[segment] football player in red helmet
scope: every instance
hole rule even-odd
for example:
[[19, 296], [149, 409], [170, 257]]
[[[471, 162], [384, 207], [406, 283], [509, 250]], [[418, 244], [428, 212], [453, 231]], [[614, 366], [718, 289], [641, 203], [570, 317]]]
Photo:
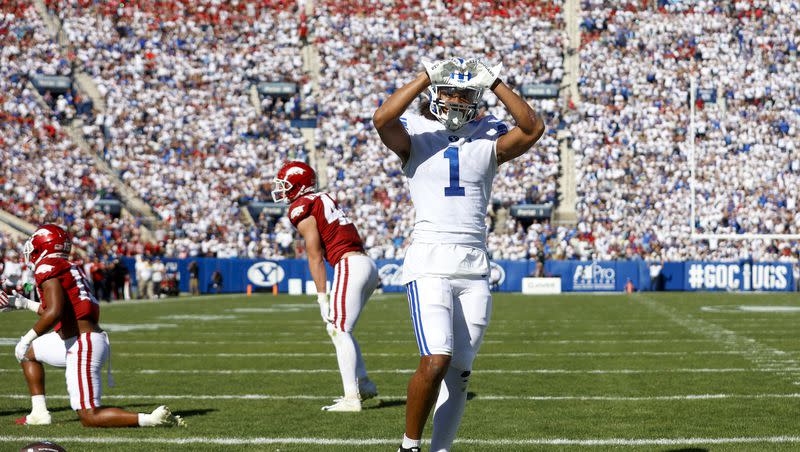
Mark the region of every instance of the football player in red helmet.
[[50, 424], [51, 418], [44, 402], [44, 372], [42, 362], [59, 367], [66, 367], [66, 378], [71, 407], [76, 411], [83, 425], [91, 427], [122, 427], [168, 425], [183, 425], [183, 421], [162, 405], [151, 413], [135, 413], [100, 405], [102, 391], [101, 370], [110, 353], [108, 336], [99, 326], [99, 304], [91, 292], [82, 268], [68, 261], [72, 245], [69, 235], [59, 225], [47, 224], [38, 228], [24, 245], [23, 251], [28, 264], [33, 266], [36, 285], [41, 304], [15, 293], [12, 300], [7, 296], [2, 297], [1, 304], [30, 309], [41, 315], [33, 327], [20, 340], [15, 349], [15, 356], [22, 366], [32, 397], [33, 409], [31, 414], [19, 420], [20, 424]]
[[306, 163], [298, 161], [290, 161], [282, 166], [273, 181], [274, 185], [272, 192], [273, 201], [281, 203], [290, 203], [302, 196], [309, 193], [313, 193], [316, 189], [317, 180], [315, 171]]
[[[361, 411], [361, 401], [377, 396], [377, 387], [368, 377], [359, 345], [352, 333], [363, 307], [378, 284], [377, 266], [365, 253], [362, 241], [355, 227], [330, 194], [316, 191], [316, 174], [310, 166], [302, 162], [292, 161], [283, 165], [274, 180], [275, 188], [272, 193], [274, 201], [290, 203], [288, 214], [290, 220], [304, 238], [310, 271], [316, 287], [320, 312], [335, 347], [344, 389], [344, 397], [336, 400], [334, 404], [321, 409], [328, 411]], [[326, 261], [334, 268], [332, 302], [328, 303]]]

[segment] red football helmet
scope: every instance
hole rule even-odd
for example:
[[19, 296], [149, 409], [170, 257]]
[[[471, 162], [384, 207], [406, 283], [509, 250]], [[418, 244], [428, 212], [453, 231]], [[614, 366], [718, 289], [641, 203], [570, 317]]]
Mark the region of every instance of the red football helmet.
[[316, 175], [314, 170], [307, 164], [299, 161], [292, 161], [283, 165], [274, 179], [274, 188], [272, 192], [272, 197], [275, 202], [291, 202], [303, 195], [314, 192], [316, 188]]
[[71, 251], [72, 242], [69, 236], [65, 230], [58, 226], [53, 224], [47, 224], [39, 227], [26, 242], [23, 249], [26, 261], [35, 265], [46, 256], [53, 256], [57, 257], [68, 258]]

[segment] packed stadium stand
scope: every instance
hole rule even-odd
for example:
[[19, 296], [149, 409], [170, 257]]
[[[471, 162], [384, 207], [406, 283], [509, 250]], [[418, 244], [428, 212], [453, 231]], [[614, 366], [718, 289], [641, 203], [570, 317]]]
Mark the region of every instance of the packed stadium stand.
[[[68, 226], [79, 246], [98, 256], [138, 255], [281, 258], [304, 255], [287, 220], [247, 208], [252, 203], [269, 202], [272, 176], [285, 160], [312, 160], [343, 207], [351, 212], [373, 258], [402, 258], [415, 217], [397, 158], [381, 144], [371, 124], [372, 113], [387, 96], [421, 70], [421, 60], [471, 54], [504, 64], [503, 77], [511, 86], [563, 83], [566, 46], [564, 1], [417, 1], [377, 2], [317, 1], [310, 15], [302, 1], [223, 2], [215, 1], [48, 2], [37, 11], [35, 3], [0, 0], [0, 125], [4, 162], [0, 170], [0, 208], [32, 224], [55, 220]], [[696, 100], [697, 231], [708, 233], [800, 233], [795, 194], [800, 170], [797, 130], [800, 119], [797, 1], [672, 2], [587, 0], [580, 2], [579, 97], [532, 101], [548, 127], [545, 135], [530, 152], [511, 164], [502, 165], [494, 185], [489, 244], [493, 259], [555, 258], [676, 260], [753, 258], [797, 261], [796, 241], [690, 241], [689, 84], [693, 75], [710, 98]], [[517, 203], [558, 205], [563, 148], [575, 155], [577, 224], [519, 220], [509, 213]], [[73, 75], [87, 73], [103, 102], [92, 105], [84, 91], [74, 89], [60, 96], [37, 92], [28, 80], [30, 74]], [[118, 199], [111, 178], [116, 176], [157, 215], [148, 225], [127, 210], [113, 216], [95, 208], [99, 199]], [[291, 96], [257, 94], [254, 85], [285, 81], [299, 86]], [[485, 96], [485, 112], [512, 120], [491, 94]], [[63, 130], [77, 123], [88, 147], [78, 146]], [[294, 122], [313, 117], [316, 126], [308, 138]], [[42, 22], [46, 13], [62, 27], [56, 36]], [[97, 155], [112, 168], [112, 175], [98, 169], [89, 153]], [[316, 66], [308, 62], [307, 51], [320, 55]]]
[[77, 115], [77, 105], [81, 103], [77, 94], [69, 92], [55, 99], [48, 96], [40, 97], [26, 75], [33, 72], [61, 75], [70, 73], [70, 64], [61, 55], [57, 45], [51, 42], [40, 18], [32, 6], [3, 3], [4, 22], [0, 29], [0, 56], [0, 144], [3, 162], [0, 166], [0, 209], [34, 224], [58, 222], [69, 226], [77, 245], [89, 251], [100, 254], [124, 252], [112, 245], [121, 237], [126, 237], [126, 244], [135, 243], [136, 232], [132, 222], [110, 216], [95, 207], [99, 200], [115, 198], [114, 190], [108, 179], [94, 167], [93, 163], [66, 134], [60, 121]]
[[797, 50], [798, 23], [789, 12], [797, 10], [798, 2], [716, 2], [668, 3], [652, 9], [640, 9], [641, 2], [591, 2], [584, 2], [585, 42], [581, 49], [581, 105], [570, 127], [578, 157], [579, 233], [594, 240], [592, 252], [601, 258], [621, 258], [640, 255], [648, 259], [678, 260], [695, 258], [732, 259], [753, 255], [757, 259], [797, 258], [789, 243], [752, 242], [752, 246], [730, 242], [716, 246], [688, 241], [690, 184], [689, 86], [691, 77], [698, 77], [714, 103], [697, 100], [695, 152], [697, 156], [696, 198], [698, 214], [695, 221], [698, 231], [712, 233], [797, 234], [800, 230], [800, 217], [796, 210], [796, 193], [800, 164], [797, 148], [797, 127], [800, 121]]

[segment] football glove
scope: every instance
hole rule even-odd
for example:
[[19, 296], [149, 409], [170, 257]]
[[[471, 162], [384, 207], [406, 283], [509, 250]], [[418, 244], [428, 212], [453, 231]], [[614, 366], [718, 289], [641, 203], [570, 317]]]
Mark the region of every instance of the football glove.
[[451, 75], [454, 71], [458, 71], [461, 65], [460, 60], [453, 58], [454, 59], [442, 60], [432, 62], [427, 60], [423, 60], [422, 63], [429, 78], [431, 85], [445, 84], [449, 82]]
[[4, 290], [0, 289], [0, 312], [4, 312], [4, 311], [16, 309], [15, 303], [11, 298]]
[[324, 322], [330, 323], [329, 313], [328, 296], [324, 293], [317, 293], [317, 301], [319, 305], [320, 311], [321, 316]]
[[33, 340], [35, 340], [39, 335], [32, 329], [25, 335], [21, 337], [18, 343], [15, 348], [15, 356], [19, 363], [28, 360], [25, 356]]
[[4, 291], [0, 291], [0, 312], [16, 309], [28, 309], [34, 312], [38, 312], [41, 303], [39, 303], [27, 298], [20, 294], [15, 290], [13, 290], [11, 295], [6, 294]]
[[498, 78], [504, 64], [500, 63], [493, 67], [489, 67], [486, 63], [478, 59], [470, 59], [465, 61], [460, 69], [462, 73], [470, 75], [467, 77], [454, 77], [450, 79], [448, 83], [461, 88], [470, 88], [478, 90], [490, 89]]

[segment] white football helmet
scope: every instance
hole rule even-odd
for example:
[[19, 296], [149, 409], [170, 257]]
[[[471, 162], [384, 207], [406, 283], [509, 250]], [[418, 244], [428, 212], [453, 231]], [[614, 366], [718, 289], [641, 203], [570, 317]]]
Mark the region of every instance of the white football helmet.
[[[446, 82], [444, 83], [434, 83], [429, 87], [430, 105], [430, 112], [450, 130], [457, 130], [476, 118], [484, 90], [476, 88], [459, 86]], [[462, 71], [456, 70], [450, 73], [448, 80], [457, 80], [462, 82], [470, 79], [475, 76], [467, 70]], [[457, 95], [467, 102], [448, 102], [440, 99], [440, 93], [450, 97]]]

